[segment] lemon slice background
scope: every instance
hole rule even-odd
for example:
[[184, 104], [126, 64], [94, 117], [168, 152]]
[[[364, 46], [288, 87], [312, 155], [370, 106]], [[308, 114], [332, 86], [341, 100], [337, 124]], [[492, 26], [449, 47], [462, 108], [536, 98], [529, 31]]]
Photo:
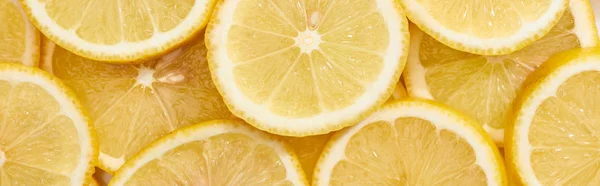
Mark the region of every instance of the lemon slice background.
[[153, 143], [125, 164], [116, 174], [110, 184], [111, 186], [128, 185], [169, 185], [193, 183], [203, 185], [308, 185], [296, 156], [287, 145], [271, 135], [250, 127], [239, 121], [216, 120], [206, 122], [181, 129]]
[[36, 27], [50, 39], [69, 51], [81, 56], [92, 59], [115, 62], [131, 61], [145, 59], [164, 54], [190, 40], [206, 26], [216, 0], [149, 0], [145, 1], [119, 0], [105, 0], [101, 1], [79, 0], [46, 1], [42, 0], [21, 0], [28, 15]]
[[95, 133], [92, 129], [91, 123], [72, 91], [56, 78], [38, 69], [15, 64], [0, 63], [0, 142], [0, 185], [83, 185], [90, 182], [96, 159], [98, 154]]
[[406, 72], [404, 76], [409, 95], [436, 100], [460, 110], [479, 121], [499, 146], [503, 146], [504, 132], [504, 126], [510, 117], [511, 106], [525, 78], [538, 66], [555, 53], [574, 48], [594, 46], [598, 45], [598, 37], [591, 8], [589, 2], [585, 0], [571, 0], [570, 9], [548, 35], [525, 48], [509, 55], [491, 56], [481, 56], [458, 51], [450, 48], [430, 37], [414, 27], [411, 27], [411, 48]]
[[408, 39], [407, 22], [399, 7], [394, 1], [382, 0], [368, 0], [352, 3], [348, 1], [318, 1], [314, 0], [296, 3], [285, 1], [259, 0], [232, 0], [220, 2], [207, 29], [207, 46], [209, 50], [209, 65], [216, 85], [232, 112], [257, 128], [281, 135], [300, 136], [323, 134], [354, 124], [372, 112], [373, 108], [383, 103], [389, 96], [402, 71], [405, 60]]
[[600, 142], [598, 138], [598, 106], [600, 91], [598, 85], [600, 78], [600, 48], [593, 48], [568, 51], [555, 56], [543, 65], [527, 79], [523, 93], [517, 98], [516, 105], [514, 124], [507, 127], [507, 160], [510, 168], [526, 185], [595, 185], [600, 184], [600, 180], [596, 175], [600, 168], [598, 164], [598, 149]]
[[40, 52], [40, 38], [39, 33], [29, 21], [18, 0], [0, 0], [0, 62], [20, 63], [29, 66], [36, 66], [39, 64]]
[[317, 164], [317, 168], [313, 180], [313, 185], [341, 185], [345, 184], [368, 185], [506, 185], [506, 177], [501, 156], [489, 136], [485, 135], [485, 131], [474, 121], [447, 107], [432, 101], [405, 99], [386, 105], [362, 122], [356, 125], [337, 132], [326, 146]]
[[508, 54], [525, 47], [546, 35], [559, 20], [568, 6], [569, 0], [540, 0], [518, 1], [491, 1], [469, 0], [447, 0], [443, 1], [431, 0], [399, 0], [400, 3], [406, 11], [407, 17], [419, 27], [437, 40], [455, 49], [481, 55], [499, 55]]
[[191, 43], [158, 59], [130, 65], [111, 64], [87, 59], [73, 54], [49, 41], [44, 41], [42, 65], [43, 69], [53, 73], [74, 89], [79, 98], [89, 111], [99, 136], [100, 150], [100, 167], [110, 173], [115, 171], [127, 160], [144, 147], [162, 136], [178, 128], [203, 121], [215, 119], [233, 118], [216, 90], [209, 74], [205, 56], [206, 52], [202, 36], [198, 36]]

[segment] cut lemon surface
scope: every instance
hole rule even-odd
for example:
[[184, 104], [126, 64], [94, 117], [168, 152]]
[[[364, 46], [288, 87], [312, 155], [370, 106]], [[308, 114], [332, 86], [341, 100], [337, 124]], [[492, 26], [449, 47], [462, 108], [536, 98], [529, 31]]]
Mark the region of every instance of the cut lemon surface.
[[525, 47], [546, 35], [559, 20], [564, 13], [568, 6], [569, 0], [529, 0], [525, 1], [519, 0], [500, 1], [472, 0], [399, 0], [409, 19], [434, 38], [448, 46], [461, 51], [483, 55], [499, 55], [508, 54]]
[[215, 84], [233, 113], [258, 128], [276, 134], [290, 136], [303, 136], [324, 134], [356, 123], [365, 117], [390, 96], [404, 66], [408, 45], [408, 28], [407, 21], [399, 6], [395, 1], [383, 0], [367, 0], [361, 1], [339, 0], [335, 1], [301, 0], [278, 1], [274, 0], [228, 0], [219, 2], [207, 31], [207, 46], [209, 50], [209, 64]]
[[66, 49], [76, 54], [91, 59], [115, 62], [125, 62], [155, 57], [176, 48], [192, 38], [204, 28], [210, 16], [216, 0], [153, 0], [143, 1], [121, 0], [104, 0], [100, 1], [86, 0], [62, 0], [58, 1], [36, 0], [21, 0], [25, 10], [35, 26], [50, 39]]
[[78, 186], [85, 185], [92, 181], [93, 166], [97, 156], [97, 145], [91, 123], [72, 91], [56, 78], [39, 69], [10, 63], [0, 63], [0, 185], [69, 185]]
[[570, 9], [548, 35], [523, 49], [507, 55], [491, 56], [484, 56], [467, 53], [452, 49], [435, 40], [414, 27], [411, 27], [411, 51], [405, 77], [408, 92], [412, 96], [434, 99], [457, 109], [478, 120], [499, 146], [503, 146], [504, 136], [504, 127], [510, 116], [513, 102], [525, 78], [553, 54], [570, 49], [598, 45], [598, 37], [591, 8], [588, 0], [571, 0]]
[[0, 62], [19, 63], [29, 66], [36, 66], [39, 64], [40, 50], [40, 34], [29, 21], [18, 0], [0, 0]]
[[162, 136], [178, 128], [203, 121], [214, 119], [231, 118], [233, 117], [226, 107], [214, 86], [209, 73], [205, 57], [206, 51], [202, 37], [198, 37], [189, 44], [155, 60], [149, 61], [134, 65], [111, 64], [89, 60], [71, 53], [47, 40], [43, 42], [43, 51], [42, 68], [50, 72], [61, 79], [73, 89], [89, 112], [99, 137], [100, 151], [100, 167], [109, 172], [115, 171], [128, 159], [141, 149]]
[[325, 145], [334, 133], [329, 133], [327, 134], [313, 136], [301, 137], [283, 137], [283, 140], [288, 143], [298, 157], [300, 163], [305, 173], [308, 180], [311, 180], [314, 168], [321, 153]]
[[308, 185], [296, 156], [286, 144], [267, 133], [255, 129], [240, 121], [215, 120], [184, 128], [162, 138], [146, 148], [123, 166], [116, 174], [109, 185], [113, 186], [130, 185], [261, 185]]
[[514, 123], [507, 128], [507, 162], [509, 166], [525, 185], [600, 185], [598, 174], [600, 170], [600, 138], [599, 134], [600, 124], [600, 60], [600, 48], [567, 51], [553, 57], [530, 76], [522, 93], [517, 98]]
[[406, 99], [385, 105], [361, 123], [337, 132], [326, 146], [318, 162], [313, 179], [314, 186], [338, 185], [467, 185], [471, 186], [480, 185], [505, 185], [507, 180], [500, 154], [491, 139], [476, 122], [447, 107], [432, 101]]

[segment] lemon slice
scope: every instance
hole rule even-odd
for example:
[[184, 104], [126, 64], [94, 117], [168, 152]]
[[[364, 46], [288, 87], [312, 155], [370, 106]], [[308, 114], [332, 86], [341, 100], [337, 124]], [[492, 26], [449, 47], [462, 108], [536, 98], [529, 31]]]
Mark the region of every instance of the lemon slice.
[[62, 82], [39, 69], [10, 63], [0, 63], [0, 185], [69, 185], [78, 186], [85, 185], [91, 181], [97, 154], [97, 146], [91, 124], [75, 96]]
[[513, 101], [519, 91], [524, 79], [550, 56], [559, 52], [574, 48], [594, 46], [598, 44], [598, 37], [589, 1], [585, 0], [571, 0], [570, 9], [548, 35], [529, 46], [512, 54], [495, 56], [484, 56], [471, 54], [451, 49], [415, 28], [411, 26], [411, 52], [405, 76], [408, 91], [410, 95], [420, 97], [432, 99], [446, 104], [463, 112], [479, 121], [492, 137], [498, 146], [503, 146], [504, 136], [504, 127], [510, 116]]
[[326, 134], [313, 136], [301, 137], [283, 137], [283, 140], [288, 143], [298, 157], [300, 163], [305, 173], [308, 180], [311, 180], [314, 168], [321, 153], [325, 145], [334, 133], [330, 133]]
[[209, 63], [215, 84], [234, 114], [260, 129], [276, 134], [288, 136], [303, 136], [324, 134], [356, 123], [365, 117], [390, 96], [404, 66], [408, 45], [408, 31], [407, 20], [395, 1], [383, 0], [374, 0], [352, 1], [347, 0], [329, 1], [308, 0], [291, 3], [287, 1], [265, 0], [232, 0], [220, 2], [207, 29], [207, 46], [209, 50]]
[[308, 185], [296, 156], [285, 144], [268, 134], [250, 127], [239, 121], [215, 120], [188, 127], [177, 131], [157, 141], [146, 148], [123, 166], [115, 175], [109, 185], [113, 186], [130, 185]]
[[100, 167], [110, 173], [115, 171], [127, 160], [144, 147], [162, 136], [178, 128], [203, 121], [233, 117], [215, 88], [210, 76], [205, 58], [206, 50], [202, 37], [197, 37], [189, 44], [155, 60], [147, 61], [135, 65], [111, 64], [89, 60], [71, 53], [49, 41], [43, 41], [43, 51], [42, 68], [52, 73], [61, 79], [73, 89], [89, 112], [99, 136], [100, 152]]
[[416, 24], [424, 31], [437, 40], [454, 49], [482, 55], [499, 55], [508, 54], [527, 46], [546, 35], [559, 20], [567, 8], [569, 0], [529, 0], [525, 1], [463, 0], [399, 0], [410, 20]]
[[178, 47], [201, 31], [207, 23], [210, 16], [216, 0], [151, 0], [143, 1], [121, 0], [104, 0], [100, 1], [80, 0], [62, 0], [58, 1], [36, 0], [21, 0], [28, 15], [36, 27], [50, 39], [66, 49], [78, 55], [93, 59], [115, 62], [132, 61], [158, 56]]
[[318, 162], [312, 184], [316, 186], [335, 185], [484, 185], [494, 186], [506, 184], [506, 176], [500, 154], [490, 138], [476, 122], [447, 107], [435, 102], [412, 99], [404, 99], [384, 106], [361, 123], [336, 133], [326, 146]]
[[40, 38], [39, 33], [29, 21], [18, 0], [0, 0], [0, 62], [21, 63], [30, 66], [36, 66], [39, 64], [40, 50]]
[[600, 185], [600, 177], [596, 176], [600, 169], [599, 162], [600, 137], [598, 133], [600, 117], [600, 86], [600, 48], [580, 49], [562, 53], [553, 57], [530, 76], [522, 93], [517, 100], [514, 123], [507, 128], [507, 162], [525, 185]]

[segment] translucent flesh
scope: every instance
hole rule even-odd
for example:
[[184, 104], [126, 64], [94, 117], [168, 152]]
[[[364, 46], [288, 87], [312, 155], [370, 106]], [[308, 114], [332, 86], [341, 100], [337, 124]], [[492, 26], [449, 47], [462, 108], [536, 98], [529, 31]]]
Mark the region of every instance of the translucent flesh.
[[462, 111], [478, 120], [481, 124], [496, 128], [503, 128], [508, 118], [507, 114], [522, 83], [529, 74], [549, 57], [553, 54], [574, 48], [580, 47], [579, 41], [574, 32], [574, 21], [572, 16], [568, 11], [555, 27], [544, 37], [526, 48], [507, 55], [495, 56], [481, 56], [458, 51], [445, 46], [434, 39], [426, 35], [422, 38], [419, 56], [421, 63], [426, 69], [425, 77], [430, 92], [435, 99]]
[[578, 74], [570, 78], [560, 86], [555, 96], [547, 99], [538, 107], [529, 130], [529, 140], [532, 149], [531, 163], [537, 179], [544, 185], [600, 185], [600, 101], [598, 97], [600, 93], [600, 73], [591, 71]]
[[416, 118], [399, 118], [393, 124], [382, 121], [369, 124], [365, 126], [352, 136], [345, 148], [345, 158], [334, 166], [331, 177], [330, 185], [345, 185], [349, 183], [353, 185], [487, 185], [486, 178], [481, 167], [475, 163], [476, 159], [472, 147], [459, 136], [447, 130], [437, 130], [430, 122]]
[[22, 63], [22, 59], [24, 55], [33, 55], [31, 54], [25, 54], [27, 46], [32, 44], [26, 40], [27, 35], [26, 22], [27, 18], [22, 15], [17, 5], [19, 2], [15, 0], [0, 0], [0, 26], [0, 49], [0, 62]]
[[324, 147], [334, 133], [330, 133], [328, 134], [320, 135], [304, 137], [282, 137], [292, 148], [298, 157], [298, 158], [307, 177], [307, 180], [311, 180], [314, 168], [321, 153]]
[[[353, 2], [347, 1], [287, 0], [245, 0], [238, 4], [233, 17], [233, 25], [229, 31], [227, 43], [228, 56], [236, 66], [233, 70], [235, 82], [247, 98], [258, 104], [265, 105], [274, 113], [288, 117], [310, 117], [323, 112], [337, 110], [349, 106], [365, 92], [365, 88], [377, 79], [383, 65], [383, 55], [388, 45], [388, 31], [382, 15], [377, 11], [376, 1], [372, 0]], [[317, 50], [303, 52], [295, 39], [300, 32], [315, 31], [322, 37]]]
[[30, 83], [15, 83], [0, 80], [0, 117], [0, 151], [4, 156], [3, 164], [0, 164], [0, 185], [71, 185], [70, 176], [78, 165], [80, 157], [80, 147], [78, 133], [71, 119], [61, 114], [59, 103], [44, 89], [37, 85]]
[[512, 35], [519, 31], [522, 27], [535, 21], [541, 17], [550, 7], [552, 0], [510, 0], [502, 1], [462, 0], [414, 0], [422, 6], [433, 19], [444, 27], [456, 32], [472, 35], [481, 38], [498, 38]]
[[63, 0], [59, 1], [49, 0], [37, 0], [42, 3], [45, 3], [44, 6], [50, 18], [66, 30], [72, 30], [81, 38], [92, 43], [109, 45], [124, 42], [133, 42], [145, 40], [172, 29], [181, 23], [187, 16], [190, 12], [196, 0], [148, 0], [144, 1], [124, 0]]
[[75, 91], [89, 112], [97, 131], [101, 153], [116, 159], [127, 160], [139, 150], [160, 137], [178, 128], [207, 120], [228, 118], [232, 117], [217, 91], [211, 79], [205, 58], [206, 50], [202, 38], [198, 38], [190, 44], [159, 59], [136, 65], [114, 65], [85, 59], [69, 52], [57, 46], [53, 53], [52, 66], [53, 73], [60, 78]]
[[258, 144], [255, 140], [245, 135], [229, 133], [230, 134], [221, 134], [202, 141], [197, 141], [186, 143], [171, 150], [164, 154], [159, 158], [149, 162], [137, 170], [128, 181], [125, 185], [241, 185], [292, 185], [292, 183], [286, 180], [286, 169], [277, 153], [270, 147], [262, 144]]

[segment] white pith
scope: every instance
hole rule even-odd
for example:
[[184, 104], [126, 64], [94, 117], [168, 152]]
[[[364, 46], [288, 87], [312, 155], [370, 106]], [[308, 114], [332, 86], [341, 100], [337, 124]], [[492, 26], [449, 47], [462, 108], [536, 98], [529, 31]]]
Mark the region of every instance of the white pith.
[[[191, 130], [189, 128], [180, 130], [170, 135], [168, 139], [160, 142], [159, 144], [153, 144], [135, 159], [131, 160], [132, 162], [126, 164], [113, 179], [111, 185], [119, 186], [125, 184], [137, 170], [149, 162], [153, 160], [161, 158], [162, 155], [182, 145], [190, 142], [206, 140], [213, 136], [221, 134], [234, 133], [242, 134], [254, 139], [256, 143], [263, 144], [274, 149], [275, 152], [279, 155], [281, 162], [286, 167], [286, 179], [295, 185], [304, 185], [303, 179], [304, 176], [299, 173], [300, 170], [298, 162], [288, 152], [285, 147], [281, 142], [268, 139], [265, 135], [245, 126], [237, 126], [227, 123], [231, 121], [218, 121], [218, 123]], [[226, 169], [228, 167], [221, 167]]]
[[465, 121], [451, 111], [443, 110], [438, 107], [421, 102], [407, 101], [399, 101], [383, 107], [381, 110], [373, 114], [365, 120], [356, 125], [342, 131], [339, 138], [335, 141], [330, 142], [331, 144], [329, 151], [324, 151], [319, 160], [317, 167], [319, 171], [315, 176], [315, 180], [319, 180], [315, 184], [319, 186], [324, 186], [329, 185], [331, 175], [336, 164], [340, 161], [345, 159], [345, 150], [350, 139], [364, 127], [374, 122], [380, 121], [384, 121], [390, 124], [394, 124], [395, 120], [399, 118], [414, 117], [429, 121], [436, 127], [437, 131], [445, 129], [453, 132], [471, 145], [474, 150], [476, 159], [476, 164], [481, 167], [485, 174], [488, 181], [488, 185], [497, 185], [502, 178], [502, 173], [498, 171], [502, 169], [497, 163], [496, 157], [493, 150], [494, 147], [489, 145], [483, 135], [478, 132]]
[[556, 19], [557, 13], [564, 9], [564, 5], [567, 0], [553, 0], [545, 13], [533, 22], [526, 22], [525, 20], [521, 20], [522, 24], [522, 28], [512, 35], [500, 38], [480, 38], [473, 35], [459, 32], [450, 29], [442, 25], [429, 15], [428, 11], [415, 0], [401, 0], [405, 5], [405, 7], [411, 7], [408, 11], [414, 13], [424, 25], [439, 34], [446, 39], [456, 43], [460, 43], [467, 48], [490, 49], [497, 50], [507, 48], [513, 48], [518, 44], [533, 37], [539, 33], [540, 29], [545, 28]]
[[25, 71], [3, 68], [5, 69], [0, 69], [0, 81], [6, 81], [14, 85], [22, 83], [31, 83], [37, 85], [42, 88], [58, 102], [60, 106], [60, 110], [58, 114], [65, 116], [71, 119], [77, 132], [78, 139], [80, 146], [80, 158], [78, 159], [78, 163], [74, 171], [69, 175], [72, 185], [82, 185], [86, 179], [86, 173], [90, 166], [90, 162], [93, 156], [93, 146], [91, 143], [91, 137], [88, 120], [85, 116], [81, 115], [81, 111], [73, 104], [73, 100], [54, 82], [48, 80], [49, 77], [45, 77], [39, 74]]
[[[345, 108], [337, 110], [325, 111], [310, 117], [298, 118], [288, 117], [275, 114], [269, 109], [268, 105], [263, 105], [257, 104], [250, 100], [240, 89], [235, 83], [233, 69], [235, 65], [228, 56], [226, 47], [228, 32], [233, 23], [233, 13], [241, 0], [229, 0], [222, 3], [219, 12], [215, 12], [215, 19], [220, 21], [207, 36], [213, 41], [210, 47], [213, 51], [213, 60], [218, 62], [215, 66], [212, 72], [216, 82], [221, 85], [221, 90], [224, 94], [225, 99], [230, 101], [234, 108], [243, 112], [247, 117], [251, 118], [262, 125], [261, 128], [273, 128], [290, 131], [297, 133], [313, 133], [318, 129], [325, 128], [337, 125], [341, 122], [346, 122], [353, 117], [370, 109], [385, 94], [394, 78], [396, 71], [401, 63], [399, 63], [402, 53], [400, 51], [409, 46], [403, 46], [406, 40], [401, 33], [404, 27], [405, 19], [402, 13], [397, 10], [394, 2], [386, 0], [377, 0], [378, 9], [387, 25], [390, 40], [389, 45], [386, 51], [382, 56], [384, 57], [383, 69], [376, 81], [364, 88], [367, 91], [355, 101], [355, 103]], [[311, 17], [316, 16], [320, 15], [314, 13]]]

